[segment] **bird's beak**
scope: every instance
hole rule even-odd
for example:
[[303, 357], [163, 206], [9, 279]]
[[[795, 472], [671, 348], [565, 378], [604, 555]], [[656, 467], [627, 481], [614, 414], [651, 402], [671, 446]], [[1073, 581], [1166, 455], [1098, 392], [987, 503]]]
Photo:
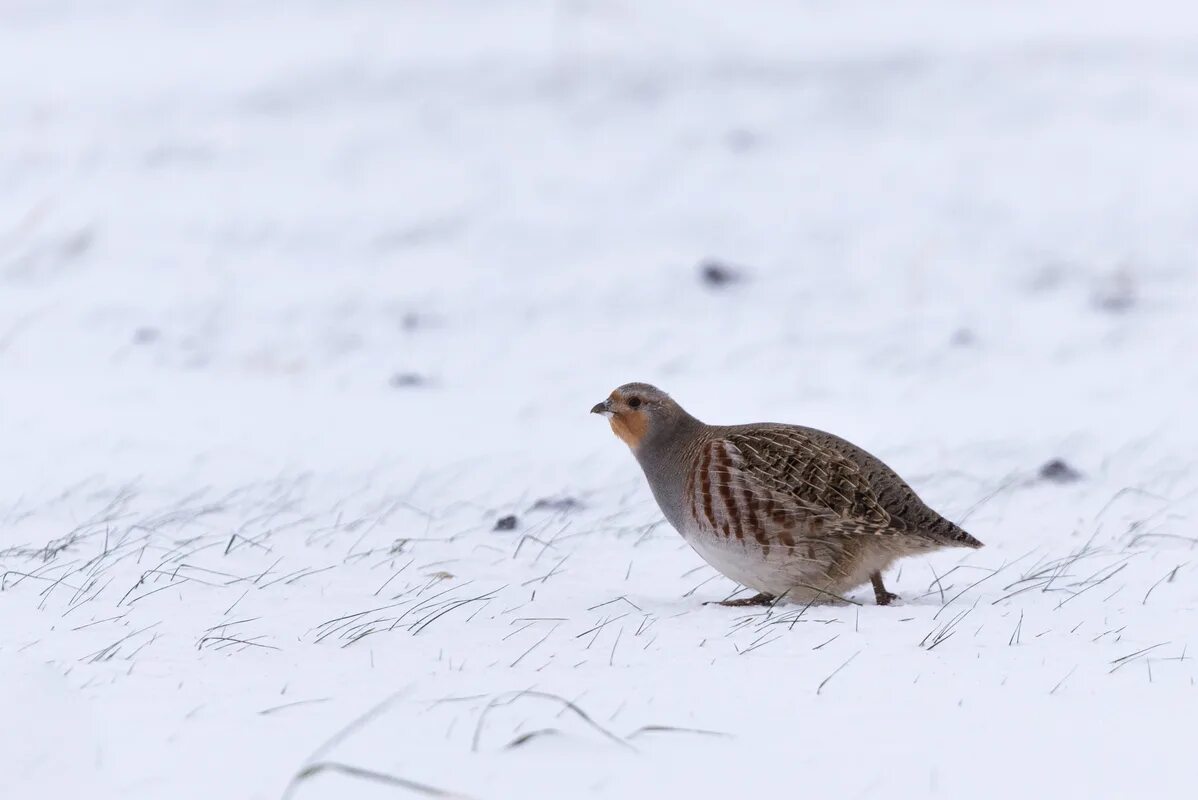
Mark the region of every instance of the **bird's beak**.
[[600, 414], [606, 417], [610, 417], [613, 413], [610, 399], [607, 399], [600, 403], [599, 403], [592, 407], [591, 413]]

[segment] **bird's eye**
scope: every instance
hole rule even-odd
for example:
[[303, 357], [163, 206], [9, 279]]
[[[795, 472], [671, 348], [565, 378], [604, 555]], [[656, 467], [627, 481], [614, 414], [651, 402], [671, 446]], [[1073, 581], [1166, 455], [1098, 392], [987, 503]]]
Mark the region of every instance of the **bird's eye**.
[[627, 403], [630, 408], [636, 408], [640, 406], [642, 402], [640, 398], [635, 396], [628, 399]]

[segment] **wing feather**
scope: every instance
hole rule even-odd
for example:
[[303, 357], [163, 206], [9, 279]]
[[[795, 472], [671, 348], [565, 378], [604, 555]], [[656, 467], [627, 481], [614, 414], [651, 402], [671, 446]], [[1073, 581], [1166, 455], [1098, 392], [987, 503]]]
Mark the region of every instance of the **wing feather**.
[[740, 455], [742, 479], [750, 484], [757, 493], [771, 496], [796, 522], [805, 517], [818, 521], [814, 527], [829, 534], [874, 533], [894, 530], [893, 517], [880, 502], [875, 487], [856, 462], [845, 454], [820, 444], [807, 437], [785, 429], [765, 429], [759, 431], [730, 433], [723, 441]]

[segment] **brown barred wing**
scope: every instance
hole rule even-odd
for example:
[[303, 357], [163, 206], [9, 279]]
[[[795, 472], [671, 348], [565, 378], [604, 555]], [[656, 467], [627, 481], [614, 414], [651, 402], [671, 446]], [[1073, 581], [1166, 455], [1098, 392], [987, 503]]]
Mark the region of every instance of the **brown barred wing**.
[[922, 539], [959, 546], [981, 547], [981, 542], [927, 506], [910, 486], [880, 460], [855, 445], [826, 432], [795, 426], [755, 426], [751, 429], [730, 433], [728, 438], [744, 456], [751, 473], [776, 491], [788, 494], [800, 505], [824, 510], [836, 518], [835, 530], [846, 533], [908, 534]]
[[849, 523], [833, 509], [822, 503], [809, 501], [784, 490], [758, 470], [752, 457], [731, 438], [718, 438], [708, 442], [698, 453], [687, 480], [691, 517], [713, 535], [730, 543], [757, 544], [768, 558], [772, 549], [781, 548], [792, 556], [821, 564], [830, 563], [838, 554], [840, 547], [836, 534], [854, 532], [857, 522]]
[[857, 462], [838, 450], [803, 433], [801, 429], [779, 428], [731, 433], [726, 439], [743, 457], [746, 474], [774, 495], [784, 498], [794, 510], [821, 519], [828, 534], [843, 534], [897, 532], [906, 526], [894, 518], [879, 500], [876, 488]]

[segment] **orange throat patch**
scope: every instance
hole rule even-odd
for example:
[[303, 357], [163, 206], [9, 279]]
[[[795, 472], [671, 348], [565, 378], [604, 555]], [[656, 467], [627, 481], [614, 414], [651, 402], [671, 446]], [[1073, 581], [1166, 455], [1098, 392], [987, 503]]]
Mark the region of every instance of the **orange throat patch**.
[[609, 422], [613, 432], [633, 450], [638, 448], [645, 435], [648, 425], [648, 420], [645, 414], [639, 411], [622, 411], [611, 416]]

